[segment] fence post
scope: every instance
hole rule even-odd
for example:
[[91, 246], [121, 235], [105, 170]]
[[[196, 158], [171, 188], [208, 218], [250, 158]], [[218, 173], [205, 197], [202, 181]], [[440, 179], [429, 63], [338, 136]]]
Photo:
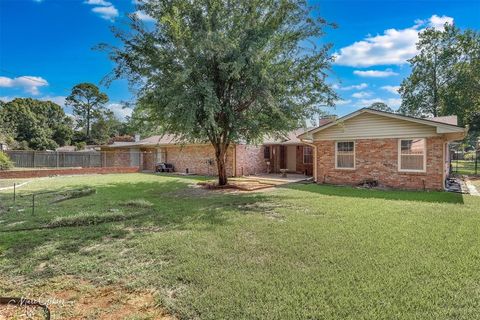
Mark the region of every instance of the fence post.
[[59, 153], [60, 152], [56, 151], [56, 166], [58, 169], [59, 165]]
[[480, 152], [480, 151], [477, 150], [475, 153], [475, 175], [479, 174], [478, 173], [478, 156]]
[[32, 151], [32, 159], [33, 165], [32, 165], [34, 169], [35, 167], [35, 151]]

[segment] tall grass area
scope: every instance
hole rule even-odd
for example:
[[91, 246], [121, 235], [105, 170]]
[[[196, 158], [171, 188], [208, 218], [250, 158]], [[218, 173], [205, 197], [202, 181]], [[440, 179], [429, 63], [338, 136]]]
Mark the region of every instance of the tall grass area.
[[[116, 284], [132, 289], [155, 289], [158, 304], [180, 319], [478, 319], [480, 314], [480, 197], [438, 192], [381, 191], [329, 186], [296, 184], [257, 193], [235, 193], [194, 189], [195, 179], [139, 174], [118, 175], [65, 177], [36, 180], [20, 189], [21, 193], [78, 188], [94, 188], [96, 193], [59, 202], [46, 202], [34, 214], [5, 204], [0, 210], [0, 277], [8, 286], [0, 288], [0, 295], [20, 295], [58, 275], [69, 275], [101, 285]], [[10, 191], [0, 192], [0, 201], [4, 204], [11, 200]]]

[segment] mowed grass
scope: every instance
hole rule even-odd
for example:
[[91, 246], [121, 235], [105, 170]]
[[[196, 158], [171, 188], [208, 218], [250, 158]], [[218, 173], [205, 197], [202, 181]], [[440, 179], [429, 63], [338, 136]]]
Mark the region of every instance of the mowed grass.
[[96, 188], [95, 194], [54, 203], [38, 198], [39, 204], [34, 215], [28, 210], [18, 212], [18, 207], [29, 203], [21, 197], [16, 209], [7, 210], [8, 192], [0, 193], [4, 211], [0, 215], [0, 273], [11, 285], [0, 289], [0, 295], [19, 295], [59, 275], [69, 275], [101, 285], [115, 284], [134, 289], [154, 289], [159, 306], [178, 318], [223, 319], [480, 319], [480, 197], [438, 192], [377, 191], [343, 187], [297, 184], [259, 193], [229, 193], [191, 188], [196, 179], [137, 174], [62, 177], [33, 181], [20, 190], [22, 194], [80, 188]]
[[477, 170], [475, 170], [475, 160], [452, 160], [451, 165], [452, 163], [452, 168], [455, 173], [466, 175], [479, 175], [480, 173], [480, 163], [477, 163]]

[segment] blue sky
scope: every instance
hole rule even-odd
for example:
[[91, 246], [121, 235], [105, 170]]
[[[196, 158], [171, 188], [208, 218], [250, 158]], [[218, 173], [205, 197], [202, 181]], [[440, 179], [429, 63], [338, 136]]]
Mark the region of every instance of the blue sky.
[[[0, 0], [0, 99], [9, 100], [15, 97], [30, 97], [52, 100], [62, 105], [64, 98], [75, 84], [82, 82], [91, 82], [98, 85], [102, 78], [112, 70], [113, 64], [104, 53], [91, 49], [100, 42], [119, 44], [110, 31], [111, 26], [125, 23], [125, 15], [136, 10], [133, 0]], [[327, 30], [327, 35], [318, 42], [332, 42], [334, 46], [332, 53], [337, 57], [329, 80], [343, 99], [332, 112], [340, 116], [377, 101], [383, 101], [395, 109], [400, 105], [400, 98], [396, 91], [399, 84], [410, 72], [406, 60], [415, 54], [415, 44], [418, 32], [427, 26], [440, 27], [445, 22], [454, 23], [461, 28], [480, 29], [480, 0], [459, 1], [445, 0], [400, 1], [338, 0], [310, 1], [318, 9], [313, 13], [338, 24], [340, 28]], [[134, 97], [124, 81], [116, 81], [109, 87], [100, 87], [111, 97], [109, 106], [120, 118], [132, 111], [120, 108], [121, 101], [134, 101]], [[142, 15], [144, 19], [150, 18]]]

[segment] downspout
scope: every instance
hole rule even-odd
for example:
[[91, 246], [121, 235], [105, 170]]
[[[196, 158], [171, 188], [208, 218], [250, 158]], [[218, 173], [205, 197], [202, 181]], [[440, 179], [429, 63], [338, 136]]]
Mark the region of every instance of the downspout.
[[317, 149], [316, 145], [305, 141], [306, 140], [300, 139], [301, 142], [311, 147], [312, 147], [313, 153], [313, 178], [314, 182], [317, 182]]

